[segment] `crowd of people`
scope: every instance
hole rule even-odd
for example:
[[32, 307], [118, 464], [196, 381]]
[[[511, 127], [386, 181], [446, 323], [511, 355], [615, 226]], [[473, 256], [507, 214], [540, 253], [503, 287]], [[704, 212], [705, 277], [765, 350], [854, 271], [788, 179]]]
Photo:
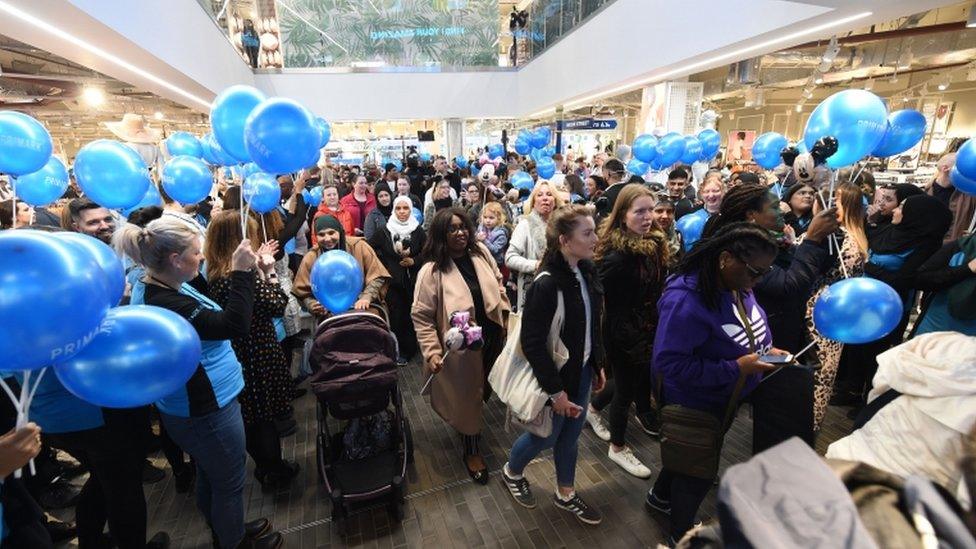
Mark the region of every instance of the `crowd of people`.
[[[675, 166], [653, 178], [627, 172], [624, 160], [601, 152], [590, 161], [555, 154], [556, 174], [540, 179], [531, 159], [511, 153], [502, 162], [461, 167], [440, 156], [427, 163], [410, 154], [402, 171], [394, 165], [318, 166], [279, 177], [282, 205], [268, 214], [241, 213], [239, 182], [217, 176], [213, 197], [184, 207], [161, 192], [164, 204], [130, 212], [126, 219], [80, 195], [74, 186], [56, 206], [35, 209], [0, 201], [1, 228], [79, 231], [112, 246], [128, 265], [125, 303], [163, 306], [188, 320], [204, 342], [200, 365], [184, 388], [144, 409], [101, 409], [70, 394], [52, 373], [43, 379], [29, 413], [34, 424], [0, 437], [0, 465], [5, 476], [36, 455], [39, 475], [6, 482], [3, 494], [5, 547], [45, 547], [76, 534], [80, 547], [167, 547], [166, 533], [148, 533], [143, 483], [162, 478], [145, 456], [161, 447], [180, 493], [192, 490], [218, 547], [279, 548], [283, 539], [267, 518], [245, 522], [244, 483], [249, 455], [256, 480], [268, 490], [294, 481], [300, 466], [282, 457], [282, 439], [296, 433], [292, 402], [304, 395], [303, 322], [336, 315], [312, 292], [312, 267], [328, 250], [346, 250], [362, 268], [364, 283], [353, 310], [382, 312], [398, 342], [398, 365], [418, 364], [431, 379], [430, 405], [457, 434], [461, 458], [473, 482], [487, 484], [491, 475], [480, 435], [492, 393], [487, 377], [510, 337], [516, 337], [554, 416], [548, 436], [526, 431], [513, 443], [499, 476], [519, 506], [538, 505], [524, 470], [541, 451], [552, 448], [557, 488], [552, 503], [585, 524], [600, 524], [601, 513], [574, 490], [579, 438], [585, 427], [607, 444], [607, 459], [635, 477], [649, 480], [646, 508], [670, 521], [669, 542], [674, 545], [694, 526], [700, 505], [717, 478], [721, 441], [702, 450], [696, 463], [682, 463], [680, 451], [662, 443], [663, 468], [656, 472], [628, 441], [643, 434], [627, 429], [632, 415], [645, 435], [680, 440], [689, 410], [707, 414], [726, 430], [741, 402], [752, 405], [754, 454], [797, 436], [812, 447], [831, 403], [849, 405], [862, 428], [831, 446], [831, 453], [901, 474], [922, 474], [956, 494], [964, 475], [959, 460], [976, 437], [971, 362], [959, 383], [900, 382], [913, 371], [888, 365], [907, 354], [924, 361], [923, 337], [976, 334], [976, 240], [968, 232], [976, 200], [952, 188], [953, 154], [944, 155], [929, 186], [877, 185], [867, 171], [806, 180], [785, 172], [713, 167], [696, 179], [690, 166]], [[821, 336], [813, 320], [814, 302], [832, 283], [860, 275], [889, 283], [904, 301], [904, 315], [898, 328], [878, 341], [848, 346]], [[943, 422], [938, 445], [914, 441], [914, 460], [884, 452], [895, 440], [876, 401], [882, 374], [884, 391], [924, 386], [930, 399], [952, 394], [960, 399], [952, 422]], [[468, 311], [484, 345], [450, 353], [444, 340], [456, 311]], [[689, 214], [707, 218], [700, 240], [687, 247], [676, 223]], [[35, 501], [48, 508], [74, 506], [76, 527], [47, 518]], [[534, 177], [532, 190], [514, 188], [508, 178], [519, 169]], [[72, 494], [64, 479], [89, 472], [81, 492]], [[303, 191], [322, 186], [321, 203], [312, 207]], [[57, 449], [76, 459], [78, 465], [57, 459]], [[796, 363], [785, 366], [772, 358], [790, 355]], [[7, 405], [8, 429], [17, 418]]]

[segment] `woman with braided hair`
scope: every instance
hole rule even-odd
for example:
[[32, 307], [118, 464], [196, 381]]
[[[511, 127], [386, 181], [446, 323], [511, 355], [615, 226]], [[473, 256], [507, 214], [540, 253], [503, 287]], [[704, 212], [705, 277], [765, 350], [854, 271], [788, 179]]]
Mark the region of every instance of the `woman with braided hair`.
[[[713, 414], [721, 420], [729, 408], [739, 403], [730, 401], [736, 387], [740, 389], [738, 399], [748, 395], [758, 386], [762, 374], [775, 368], [759, 358], [764, 354], [787, 354], [774, 348], [765, 313], [756, 301], [751, 289], [770, 271], [777, 252], [776, 245], [765, 230], [748, 223], [734, 223], [723, 227], [709, 238], [704, 239], [687, 254], [668, 283], [659, 302], [659, 322], [654, 342], [653, 365], [655, 373], [662, 378], [662, 399], [664, 405], [675, 404]], [[711, 486], [713, 479], [695, 477], [668, 469], [666, 464], [646, 498], [647, 507], [670, 515], [672, 545], [692, 526], [697, 510]], [[663, 428], [668, 428], [666, 415]]]
[[[839, 227], [835, 210], [831, 209], [812, 218], [802, 243], [793, 246], [780, 239], [777, 255], [771, 269], [757, 283], [754, 290], [756, 298], [767, 314], [771, 326], [775, 326], [773, 344], [796, 354], [805, 344], [805, 316], [807, 299], [812, 294], [815, 282], [828, 267], [827, 237]], [[753, 452], [758, 453], [794, 436], [798, 436], [812, 446], [814, 442], [813, 420], [814, 382], [812, 372], [797, 368], [784, 368], [760, 386], [752, 398], [754, 416]], [[763, 186], [748, 183], [731, 189], [724, 198], [718, 215], [713, 217], [706, 226], [704, 233], [706, 239], [731, 224], [746, 222], [757, 226], [773, 236], [781, 235], [785, 224], [779, 208], [779, 199]]]

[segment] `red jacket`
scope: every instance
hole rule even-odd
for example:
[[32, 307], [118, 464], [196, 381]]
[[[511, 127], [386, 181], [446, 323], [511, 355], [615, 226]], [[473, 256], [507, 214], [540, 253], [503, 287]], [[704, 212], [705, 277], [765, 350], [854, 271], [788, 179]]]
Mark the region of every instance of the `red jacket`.
[[[365, 207], [362, 212], [359, 203], [355, 198], [354, 193], [350, 193], [340, 199], [340, 206], [349, 213], [352, 218], [354, 229], [363, 230], [365, 219], [369, 212], [376, 208], [376, 202], [375, 197], [372, 193], [367, 193]], [[349, 236], [358, 236], [354, 233], [349, 233]]]
[[330, 215], [336, 218], [342, 226], [345, 233], [350, 236], [354, 236], [354, 230], [353, 219], [349, 212], [344, 209], [341, 204], [338, 210], [331, 210], [323, 200], [320, 204], [316, 213], [313, 218], [311, 234], [311, 242], [314, 248], [317, 244], [317, 233], [314, 228], [314, 220], [323, 215]]

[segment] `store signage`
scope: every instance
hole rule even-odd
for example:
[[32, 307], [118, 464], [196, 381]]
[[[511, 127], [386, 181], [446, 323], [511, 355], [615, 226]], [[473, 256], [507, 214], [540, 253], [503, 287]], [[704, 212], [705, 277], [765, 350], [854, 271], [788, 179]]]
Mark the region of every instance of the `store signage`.
[[419, 28], [384, 30], [372, 31], [370, 34], [370, 38], [375, 41], [387, 39], [405, 39], [418, 37], [460, 36], [466, 34], [466, 28], [462, 27], [421, 27]]
[[582, 119], [565, 121], [563, 124], [564, 130], [612, 130], [617, 128], [617, 120], [613, 119], [591, 119]]

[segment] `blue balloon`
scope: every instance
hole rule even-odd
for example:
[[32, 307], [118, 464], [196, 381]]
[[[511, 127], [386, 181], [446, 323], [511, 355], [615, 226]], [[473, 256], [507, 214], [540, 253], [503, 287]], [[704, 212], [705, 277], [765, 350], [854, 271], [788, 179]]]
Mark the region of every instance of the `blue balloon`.
[[346, 311], [351, 308], [362, 291], [364, 277], [362, 268], [353, 256], [344, 250], [331, 250], [319, 256], [313, 266], [310, 274], [312, 291], [316, 299], [331, 313], [338, 314]]
[[51, 156], [53, 146], [51, 136], [44, 126], [34, 118], [22, 113], [14, 111], [1, 111], [0, 116], [0, 173], [4, 173], [18, 176], [36, 172], [44, 167]]
[[628, 163], [626, 167], [628, 172], [632, 173], [631, 174], [643, 177], [649, 169], [648, 163], [643, 162], [636, 158], [632, 158]]
[[710, 159], [714, 157], [720, 147], [721, 141], [721, 135], [716, 130], [708, 128], [709, 129], [704, 129], [698, 133], [697, 137], [702, 146], [702, 151], [701, 156]]
[[882, 100], [871, 92], [859, 89], [849, 89], [831, 95], [814, 109], [809, 118], [804, 133], [804, 140], [808, 148], [812, 149], [817, 140], [826, 136], [832, 136], [838, 140], [838, 151], [827, 159], [826, 165], [833, 169], [851, 165], [872, 152], [884, 136], [887, 126], [887, 110]]
[[783, 162], [780, 156], [780, 151], [788, 145], [788, 140], [780, 134], [775, 132], [768, 132], [759, 136], [755, 141], [752, 148], [752, 154], [753, 158], [758, 165], [766, 169], [771, 169]]
[[867, 277], [859, 277], [845, 279], [830, 285], [817, 299], [814, 306], [813, 317], [815, 328], [823, 337], [848, 344], [861, 344], [875, 341], [891, 332], [900, 322], [903, 310], [902, 300], [893, 288], [881, 281]]
[[248, 162], [241, 167], [241, 177], [246, 178], [252, 174], [256, 173], [261, 172], [261, 168], [252, 162]]
[[14, 184], [17, 197], [22, 201], [32, 206], [43, 206], [51, 203], [62, 196], [68, 187], [69, 179], [67, 171], [64, 165], [57, 157], [51, 156], [47, 163], [38, 171], [14, 178]]
[[956, 189], [965, 194], [973, 196], [976, 196], [976, 179], [967, 177], [959, 171], [958, 166], [954, 166], [950, 172], [950, 179]]
[[162, 207], [163, 204], [161, 196], [155, 184], [151, 182], [146, 193], [142, 199], [135, 205], [123, 210], [123, 215], [127, 217], [137, 210], [147, 207], [154, 206]]
[[657, 157], [657, 147], [658, 141], [656, 137], [650, 134], [643, 134], [634, 139], [632, 146], [632, 153], [634, 157], [641, 162], [650, 163]]
[[658, 157], [649, 163], [650, 168], [655, 171], [659, 171], [668, 166], [668, 165], [662, 163], [660, 158]]
[[213, 185], [213, 178], [209, 169], [203, 161], [191, 156], [176, 156], [166, 162], [162, 171], [162, 182], [163, 188], [170, 197], [183, 204], [194, 204], [204, 199], [210, 192]]
[[418, 223], [422, 224], [424, 219], [423, 213], [422, 213], [420, 209], [416, 207], [412, 207], [412, 214], [415, 219], [416, 219]]
[[206, 136], [206, 139], [203, 143], [205, 151], [209, 150], [210, 156], [214, 158], [214, 162], [210, 163], [220, 166], [232, 166], [238, 164], [237, 159], [232, 156], [221, 147], [215, 136], [211, 133]]
[[972, 139], [968, 139], [959, 149], [957, 153], [955, 166], [961, 174], [971, 179], [976, 179], [976, 140]]
[[804, 154], [809, 153], [809, 149], [807, 148], [806, 144], [803, 139], [800, 139], [795, 145], [798, 151], [802, 154]]
[[421, 162], [430, 162], [432, 158], [431, 154], [427, 152], [422, 152], [419, 154], [419, 158]]
[[468, 167], [469, 163], [469, 161], [463, 156], [460, 155], [455, 158], [455, 162], [459, 169], [464, 169]]
[[303, 189], [302, 195], [306, 204], [313, 208], [317, 208], [321, 202], [323, 193], [323, 187], [317, 186], [310, 190], [308, 189]]
[[494, 159], [503, 157], [505, 153], [505, 146], [499, 143], [489, 145], [488, 151], [489, 159]]
[[76, 397], [98, 406], [113, 408], [130, 408], [148, 405], [182, 389], [196, 370], [202, 353], [200, 337], [190, 323], [181, 316], [167, 309], [145, 305], [131, 305], [111, 309], [101, 323], [100, 330], [88, 346], [72, 358], [55, 365], [54, 370], [60, 382]]
[[700, 239], [705, 225], [709, 217], [708, 213], [703, 208], [683, 216], [676, 222], [676, 228], [682, 236], [685, 251], [690, 250], [695, 243]]
[[75, 176], [80, 187], [91, 200], [104, 207], [111, 209], [124, 209], [137, 204], [145, 195], [150, 184], [148, 170], [141, 156], [128, 146], [112, 140], [101, 139], [86, 144], [78, 153], [75, 160], [74, 169]]
[[38, 369], [68, 358], [81, 350], [97, 333], [99, 324], [109, 309], [107, 291], [103, 271], [91, 255], [49, 233], [31, 230], [0, 230], [0, 312], [0, 354], [3, 358], [3, 369], [9, 371]]
[[681, 161], [686, 164], [692, 164], [700, 159], [702, 151], [702, 146], [699, 140], [693, 136], [684, 136], [685, 148], [683, 155], [682, 153]]
[[530, 139], [529, 141], [533, 148], [537, 149], [546, 147], [549, 143], [551, 136], [551, 130], [547, 127], [542, 127], [537, 129], [530, 134]]
[[870, 154], [875, 157], [884, 158], [899, 154], [911, 148], [924, 137], [926, 126], [925, 116], [916, 110], [906, 109], [890, 113], [887, 118], [887, 129], [882, 139]]
[[308, 110], [293, 100], [284, 98], [272, 98], [263, 102], [248, 116], [245, 132], [245, 142], [248, 153], [255, 163], [268, 173], [291, 173], [309, 166], [309, 160], [313, 157], [317, 159], [321, 135], [314, 118]]
[[549, 179], [554, 175], [556, 168], [555, 163], [550, 157], [543, 157], [536, 162], [536, 171], [540, 179]]
[[229, 154], [236, 162], [248, 162], [251, 157], [245, 143], [245, 129], [248, 118], [266, 99], [264, 93], [250, 86], [236, 85], [223, 90], [212, 103], [210, 116], [213, 133], [221, 148]]
[[104, 274], [103, 280], [105, 284], [108, 298], [107, 303], [110, 307], [117, 305], [123, 297], [126, 282], [124, 267], [119, 257], [110, 246], [95, 238], [81, 233], [64, 231], [51, 234], [52, 235], [79, 248], [90, 255], [97, 263]]
[[535, 183], [531, 175], [523, 171], [517, 171], [511, 175], [510, 180], [511, 185], [517, 189], [531, 191], [534, 187]]
[[190, 133], [182, 131], [178, 131], [170, 135], [164, 142], [167, 153], [172, 157], [184, 155], [200, 158], [203, 156], [203, 147], [199, 139]]
[[315, 122], [320, 134], [319, 149], [323, 148], [327, 145], [331, 138], [331, 125], [327, 121], [320, 117], [316, 117]]
[[267, 213], [275, 209], [279, 205], [281, 198], [281, 189], [274, 175], [262, 172], [253, 174], [245, 179], [242, 188], [243, 198], [250, 205], [250, 209], [261, 214]]
[[514, 144], [514, 148], [517, 153], [521, 155], [527, 155], [532, 151], [532, 147], [530, 143], [527, 139], [523, 139], [521, 135], [516, 139]]
[[663, 166], [669, 166], [680, 160], [684, 152], [685, 146], [685, 140], [680, 134], [673, 132], [660, 138], [658, 141], [657, 151], [659, 163]]

